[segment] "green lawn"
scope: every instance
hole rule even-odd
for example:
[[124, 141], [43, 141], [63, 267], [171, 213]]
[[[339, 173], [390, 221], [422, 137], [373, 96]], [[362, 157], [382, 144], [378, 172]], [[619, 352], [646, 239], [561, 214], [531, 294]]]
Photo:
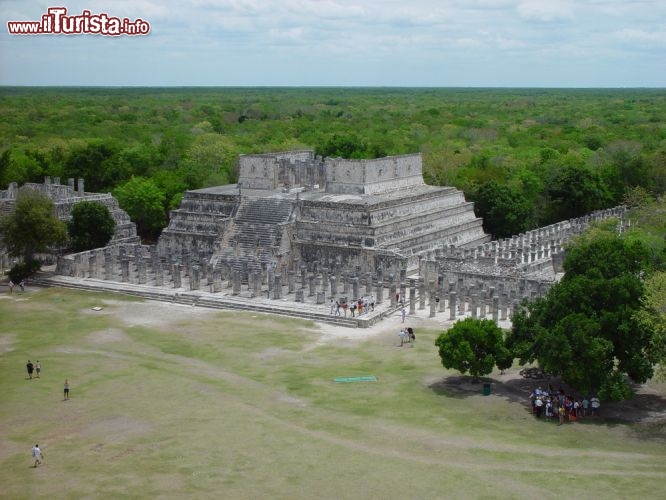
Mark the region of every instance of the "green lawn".
[[[586, 422], [559, 427], [535, 420], [520, 405], [492, 395], [449, 393], [429, 386], [448, 374], [441, 366], [433, 343], [438, 332], [420, 331], [415, 348], [395, 348], [396, 334], [379, 334], [363, 342], [322, 341], [322, 333], [311, 323], [261, 315], [218, 312], [107, 295], [52, 289], [0, 296], [0, 498], [129, 498], [330, 499], [531, 498], [662, 498], [666, 452], [662, 434], [627, 425]], [[25, 362], [40, 359], [43, 372], [40, 380], [26, 380]], [[47, 461], [41, 468], [31, 469], [30, 448], [39, 442]], [[378, 382], [334, 383], [334, 377], [377, 376]], [[62, 384], [67, 377], [71, 384], [71, 401], [62, 402]]]

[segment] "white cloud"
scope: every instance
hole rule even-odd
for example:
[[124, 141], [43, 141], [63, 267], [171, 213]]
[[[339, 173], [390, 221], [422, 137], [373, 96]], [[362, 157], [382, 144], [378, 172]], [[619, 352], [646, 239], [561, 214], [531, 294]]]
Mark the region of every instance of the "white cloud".
[[[21, 37], [0, 33], [0, 84], [33, 83], [91, 82], [97, 73], [108, 76], [102, 65], [118, 65], [118, 81], [133, 80], [142, 84], [241, 84], [256, 85], [316, 83], [322, 85], [359, 83], [381, 85], [405, 83], [428, 85], [464, 84], [479, 85], [537, 83], [548, 86], [568, 81], [581, 85], [581, 67], [588, 67], [591, 61], [624, 79], [624, 85], [666, 85], [666, 76], [654, 61], [666, 61], [666, 0], [460, 0], [191, 0], [68, 0], [62, 3], [74, 14], [86, 9], [134, 19], [140, 17], [151, 24], [150, 36], [114, 39], [89, 35]], [[0, 26], [13, 19], [39, 20], [52, 1], [0, 0]], [[594, 71], [584, 73], [591, 86], [608, 83], [594, 80]], [[46, 71], [32, 71], [24, 61], [50, 68]], [[85, 54], [96, 56], [82, 63]], [[98, 84], [115, 84], [102, 79]], [[59, 65], [51, 64], [57, 56]]]
[[564, 0], [527, 0], [518, 4], [517, 11], [522, 19], [546, 22], [569, 20], [574, 19], [574, 10], [573, 5], [570, 1]]

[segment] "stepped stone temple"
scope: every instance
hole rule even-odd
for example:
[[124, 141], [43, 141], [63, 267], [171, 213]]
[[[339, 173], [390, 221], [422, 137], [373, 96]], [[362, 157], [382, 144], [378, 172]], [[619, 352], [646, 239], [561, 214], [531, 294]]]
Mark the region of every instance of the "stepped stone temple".
[[[43, 194], [53, 202], [55, 215], [64, 222], [71, 220], [71, 211], [74, 205], [83, 201], [90, 201], [97, 202], [107, 207], [116, 224], [115, 232], [109, 244], [129, 243], [133, 244], [140, 242], [136, 230], [136, 226], [125, 211], [120, 208], [116, 199], [109, 193], [95, 193], [85, 192], [84, 179], [80, 178], [76, 183], [74, 178], [69, 178], [67, 185], [60, 184], [60, 177], [51, 178], [47, 176], [43, 184], [35, 183], [25, 183], [21, 189], [32, 189]], [[14, 212], [18, 191], [17, 183], [11, 182], [7, 190], [0, 190], [0, 216]], [[0, 261], [1, 267], [8, 267], [9, 259], [2, 249], [0, 244]]]
[[289, 152], [241, 156], [238, 185], [214, 187], [186, 192], [179, 209], [172, 212], [169, 225], [159, 239], [158, 254], [163, 257], [193, 252], [210, 260], [212, 266], [225, 272], [240, 271], [244, 282], [254, 272], [297, 270], [304, 265], [310, 272], [324, 268], [334, 272], [353, 271], [359, 273], [398, 272], [419, 268], [419, 255], [442, 246], [475, 247], [491, 239], [482, 231], [482, 221], [475, 216], [472, 203], [465, 201], [463, 193], [455, 188], [428, 186], [423, 181], [421, 156], [416, 154], [365, 160], [322, 159], [310, 151]]
[[[164, 301], [225, 309], [250, 310], [332, 322], [339, 326], [366, 327], [404, 308], [412, 315], [424, 314], [453, 321], [465, 316], [491, 318], [497, 323], [510, 319], [522, 301], [542, 297], [561, 275], [565, 244], [595, 221], [615, 217], [620, 233], [626, 226], [624, 207], [604, 210], [493, 242], [482, 230], [482, 223], [460, 191], [452, 187], [427, 186], [423, 181], [421, 155], [407, 155], [368, 160], [321, 159], [312, 150], [240, 156], [239, 184], [186, 191], [179, 209], [174, 210], [156, 245], [140, 244], [133, 224], [110, 195], [84, 193], [82, 178], [75, 191], [73, 178], [66, 187], [57, 180], [29, 186], [52, 197], [59, 217], [67, 219], [74, 203], [85, 200], [100, 201], [110, 208], [118, 225], [114, 238], [106, 247], [58, 257], [55, 275], [43, 275], [34, 281], [48, 285], [127, 293]], [[335, 302], [345, 303], [360, 299], [376, 305], [359, 317], [334, 315]], [[13, 210], [17, 189], [13, 183], [7, 191], [0, 191], [0, 211], [7, 213]], [[8, 257], [0, 252], [0, 267], [6, 267]]]

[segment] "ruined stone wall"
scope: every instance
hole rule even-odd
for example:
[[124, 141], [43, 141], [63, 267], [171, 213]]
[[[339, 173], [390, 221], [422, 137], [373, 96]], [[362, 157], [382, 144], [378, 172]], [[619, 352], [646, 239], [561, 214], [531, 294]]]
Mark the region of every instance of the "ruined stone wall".
[[[116, 224], [115, 232], [112, 238], [112, 242], [126, 241], [134, 243], [138, 240], [135, 224], [131, 222], [127, 213], [119, 207], [117, 200], [109, 193], [85, 193], [84, 188], [84, 179], [79, 179], [75, 188], [75, 180], [70, 178], [67, 185], [61, 185], [58, 176], [52, 179], [47, 176], [43, 184], [33, 183], [26, 183], [23, 187], [38, 191], [52, 200], [56, 217], [65, 222], [71, 220], [71, 211], [74, 206], [83, 201], [100, 203], [108, 209]], [[8, 189], [0, 192], [0, 213], [8, 213], [14, 209], [18, 190], [16, 183], [11, 183]]]
[[280, 172], [279, 168], [281, 159], [290, 162], [311, 162], [315, 159], [313, 151], [293, 151], [291, 152], [286, 152], [252, 155], [240, 155], [239, 160], [239, 182], [243, 189], [256, 189], [269, 190], [278, 188], [280, 184]]
[[389, 192], [414, 186], [424, 185], [422, 174], [422, 159], [420, 153], [410, 155], [394, 156], [377, 159], [365, 160], [349, 160], [338, 158], [329, 158], [325, 160], [327, 177], [326, 186], [326, 192], [334, 194], [376, 194]]

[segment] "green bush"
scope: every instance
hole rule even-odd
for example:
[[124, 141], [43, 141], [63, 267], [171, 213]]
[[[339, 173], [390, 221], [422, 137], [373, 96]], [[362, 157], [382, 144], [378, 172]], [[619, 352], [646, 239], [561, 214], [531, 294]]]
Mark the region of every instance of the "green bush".
[[18, 284], [25, 279], [30, 277], [37, 273], [41, 267], [41, 263], [36, 260], [30, 260], [16, 264], [9, 270], [8, 275], [10, 279], [13, 283]]
[[619, 401], [633, 398], [633, 392], [624, 375], [618, 372], [613, 372], [603, 384], [599, 391], [599, 396], [602, 400]]

